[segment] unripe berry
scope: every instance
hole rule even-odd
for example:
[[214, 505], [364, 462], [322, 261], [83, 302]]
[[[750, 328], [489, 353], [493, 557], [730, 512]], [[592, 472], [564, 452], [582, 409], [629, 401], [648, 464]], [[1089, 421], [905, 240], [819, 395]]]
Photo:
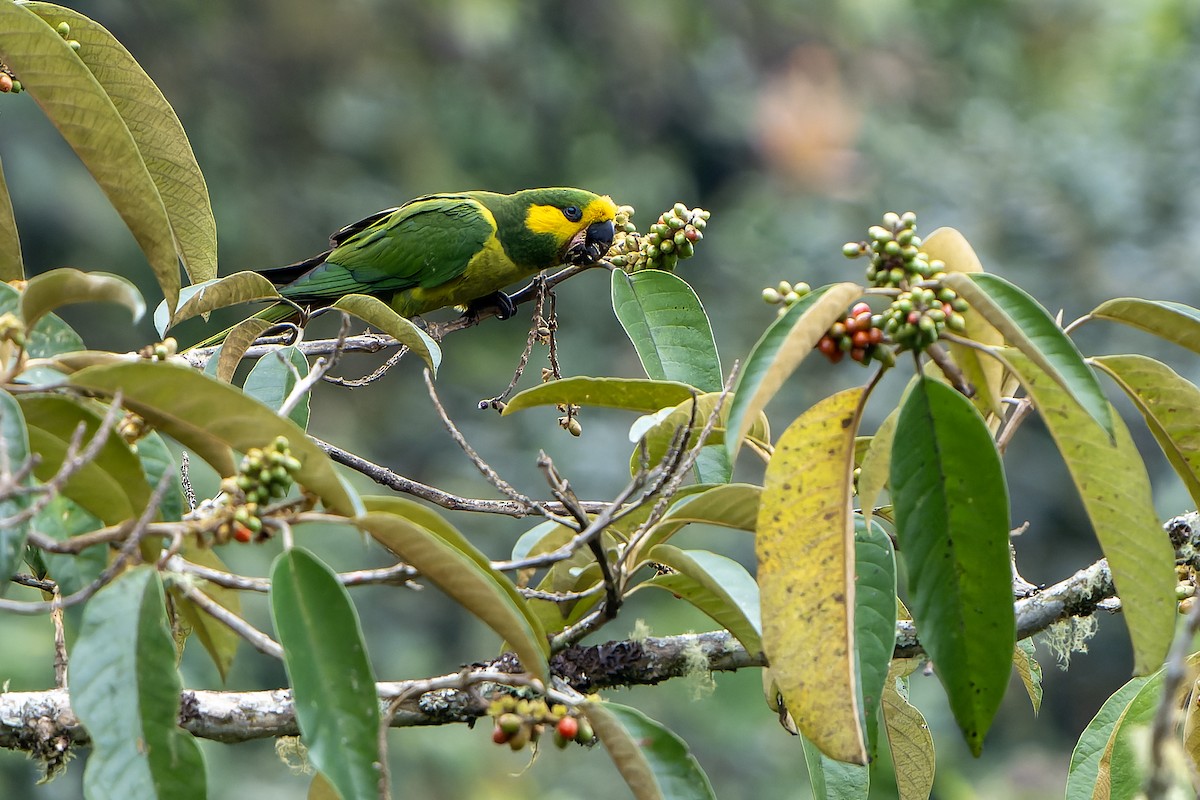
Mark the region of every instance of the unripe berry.
[[863, 254], [863, 249], [861, 243], [853, 242], [848, 242], [843, 245], [842, 250], [843, 255], [848, 258], [857, 258]]
[[762, 290], [762, 298], [766, 303], [774, 305], [780, 303], [782, 299], [781, 293], [775, 287], [767, 287]]
[[71, 29], [69, 23], [65, 21], [61, 21], [56, 27], [57, 33], [64, 38], [69, 37]]

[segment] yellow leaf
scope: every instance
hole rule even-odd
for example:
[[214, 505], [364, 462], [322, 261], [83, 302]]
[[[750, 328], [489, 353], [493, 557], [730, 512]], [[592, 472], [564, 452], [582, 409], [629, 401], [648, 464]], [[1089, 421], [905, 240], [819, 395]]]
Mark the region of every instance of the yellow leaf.
[[803, 734], [825, 754], [838, 761], [866, 764], [866, 748], [860, 724], [854, 641], [854, 530], [850, 499], [854, 446], [864, 390], [856, 387], [826, 398], [797, 419], [780, 438], [767, 469], [760, 504], [756, 545], [761, 599], [764, 648], [783, 699]]
[[935, 770], [935, 754], [933, 741], [926, 722], [922, 714], [897, 687], [895, 672], [889, 675], [882, 698], [883, 717], [893, 764], [897, 787], [897, 795], [900, 800], [924, 800], [929, 797], [933, 786]]

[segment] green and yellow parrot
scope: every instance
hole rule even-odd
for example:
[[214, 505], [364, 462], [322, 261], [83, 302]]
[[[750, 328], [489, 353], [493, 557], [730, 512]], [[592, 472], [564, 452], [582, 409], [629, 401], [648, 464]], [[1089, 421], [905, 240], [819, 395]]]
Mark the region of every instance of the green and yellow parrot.
[[[613, 240], [616, 207], [610, 197], [572, 188], [541, 188], [503, 194], [481, 191], [427, 195], [372, 215], [332, 234], [328, 251], [296, 264], [260, 271], [278, 287], [281, 295], [301, 307], [324, 307], [349, 294], [368, 294], [383, 300], [402, 316], [411, 317], [447, 306], [498, 307], [501, 319], [512, 315], [514, 305], [502, 289], [547, 268], [565, 264], [590, 265], [606, 254]], [[297, 315], [294, 306], [278, 303], [255, 315], [274, 323]], [[224, 339], [224, 332], [195, 346], [212, 345]]]

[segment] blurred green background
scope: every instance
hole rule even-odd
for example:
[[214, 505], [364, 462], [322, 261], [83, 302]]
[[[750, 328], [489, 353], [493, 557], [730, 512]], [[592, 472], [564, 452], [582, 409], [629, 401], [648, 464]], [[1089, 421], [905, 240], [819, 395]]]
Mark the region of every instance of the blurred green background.
[[[746, 353], [775, 313], [758, 299], [761, 288], [784, 278], [819, 284], [861, 274], [838, 251], [887, 210], [916, 210], [922, 231], [953, 225], [973, 243], [987, 268], [1021, 284], [1070, 320], [1110, 297], [1128, 294], [1200, 304], [1195, 259], [1200, 237], [1200, 6], [1189, 0], [1137, 0], [1107, 4], [1076, 0], [838, 0], [519, 2], [515, 0], [371, 1], [96, 0], [73, 5], [113, 31], [158, 83], [181, 117], [208, 181], [218, 224], [222, 273], [295, 261], [323, 249], [328, 232], [379, 209], [430, 191], [577, 184], [635, 206], [641, 228], [677, 200], [713, 211], [707, 238], [681, 272], [705, 301], [726, 367]], [[1018, 684], [1012, 687], [981, 759], [969, 758], [933, 677], [914, 676], [914, 698], [928, 718], [938, 747], [937, 798], [1060, 797], [1073, 742], [1105, 697], [1128, 678], [1131, 664], [1120, 618], [1108, 618], [1065, 674], [1042, 647], [1047, 699], [1037, 719]], [[557, 429], [552, 411], [529, 411], [503, 420], [474, 406], [507, 385], [525, 338], [522, 322], [492, 322], [449, 338], [438, 385], [444, 402], [475, 447], [524, 493], [546, 494], [533, 457], [544, 448], [585, 497], [609, 497], [626, 481], [628, 415], [585, 412], [579, 440]], [[27, 95], [0, 98], [0, 149], [30, 271], [68, 266], [133, 275], [153, 306], [159, 298], [143, 258], [103, 196]], [[716, 691], [689, 681], [610, 694], [669, 724], [691, 744], [722, 799], [808, 797], [799, 743], [783, 733], [762, 703], [758, 671], [716, 676]], [[534, 764], [463, 727], [393, 732], [390, 753], [397, 797], [623, 798], [629, 795], [602, 751], [545, 751]], [[314, 433], [415, 479], [470, 496], [493, 496], [439, 427], [414, 365], [406, 362], [374, 386], [352, 391], [321, 386], [314, 399]], [[1035, 583], [1059, 580], [1098, 556], [1081, 507], [1044, 431], [1031, 423], [1008, 453], [1015, 520], [1032, 522], [1018, 543], [1022, 571]], [[434, 675], [495, 653], [495, 637], [435, 595], [377, 589], [356, 593], [381, 678]], [[561, 356], [566, 374], [638, 376], [641, 368], [610, 310], [606, 275], [595, 270], [561, 286]], [[303, 797], [308, 779], [292, 776], [267, 743], [233, 747], [206, 743], [211, 797]], [[15, 691], [52, 684], [48, 621], [3, 619], [0, 676]], [[866, 376], [847, 361], [836, 370], [812, 361], [769, 409], [777, 431], [815, 399]], [[656, 634], [709, 629], [708, 620], [663, 598], [638, 595], [600, 639], [625, 636], [642, 617]], [[134, 349], [157, 338], [148, 320], [132, 327], [120, 309], [86, 307], [69, 315], [92, 347]], [[33, 789], [37, 768], [18, 754], [0, 752], [0, 797], [77, 798], [83, 759], [52, 784]], [[343, 530], [302, 532], [302, 540], [343, 569], [384, 562], [380, 554]], [[532, 522], [455, 518], [483, 548], [500, 557]], [[1136, 425], [1164, 518], [1187, 509], [1188, 498]], [[1088, 325], [1080, 334], [1084, 350], [1159, 352], [1154, 341], [1124, 330]], [[245, 650], [228, 684], [233, 689], [284, 685], [282, 667]], [[688, 540], [752, 562], [747, 536], [699, 530]], [[220, 680], [197, 647], [183, 658], [186, 683], [217, 688]], [[272, 547], [228, 552], [234, 567], [263, 574]], [[1185, 377], [1200, 377], [1195, 358], [1181, 350], [1161, 351]], [[340, 369], [351, 378], [374, 369], [381, 357], [351, 357]], [[254, 622], [267, 625], [266, 608], [257, 597], [247, 602]], [[877, 422], [900, 381], [892, 379], [874, 409]], [[761, 467], [745, 459], [736, 477], [758, 481]], [[189, 323], [179, 338], [199, 339], [201, 326]], [[881, 773], [872, 795], [893, 795]]]

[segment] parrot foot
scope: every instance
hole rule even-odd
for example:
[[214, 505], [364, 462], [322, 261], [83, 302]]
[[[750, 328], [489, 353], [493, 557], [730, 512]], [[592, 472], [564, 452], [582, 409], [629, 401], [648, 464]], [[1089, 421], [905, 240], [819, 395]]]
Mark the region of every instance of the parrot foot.
[[494, 309], [496, 318], [502, 320], [511, 318], [515, 313], [516, 307], [510, 296], [501, 291], [498, 291], [472, 301], [468, 306], [467, 314], [477, 316], [483, 309]]

